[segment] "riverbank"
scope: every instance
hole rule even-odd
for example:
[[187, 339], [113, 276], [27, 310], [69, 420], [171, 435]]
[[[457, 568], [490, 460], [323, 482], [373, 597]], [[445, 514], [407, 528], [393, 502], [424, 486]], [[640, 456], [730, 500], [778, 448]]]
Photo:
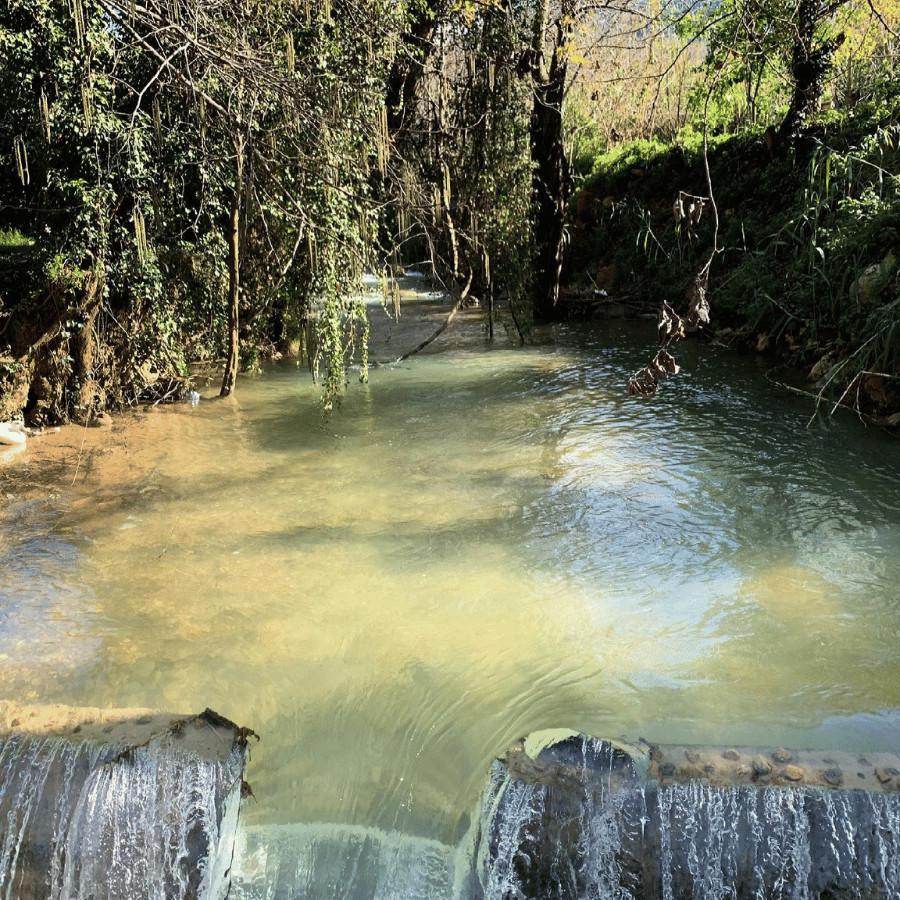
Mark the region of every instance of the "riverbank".
[[[115, 405], [112, 413], [96, 414], [82, 424], [64, 421], [63, 425], [29, 428], [14, 419], [7, 427], [22, 439], [14, 444], [6, 444], [0, 433], [0, 490], [4, 483], [4, 464], [18, 464], [19, 472], [15, 477], [19, 494], [31, 478], [37, 493], [63, 471], [71, 474], [72, 484], [85, 479], [99, 456], [118, 450], [129, 456], [127, 433], [135, 430], [119, 423], [135, 423], [152, 410], [160, 407], [188, 405], [188, 391], [194, 392], [193, 404], [218, 402], [219, 372], [199, 364], [190, 378], [185, 378], [179, 389], [167, 397], [149, 398], [125, 406]], [[483, 342], [480, 311], [476, 309], [458, 310], [446, 292], [430, 289], [427, 279], [414, 272], [397, 280], [397, 306], [389, 306], [382, 294], [380, 281], [369, 279], [360, 298], [366, 312], [368, 327], [367, 356], [369, 366], [381, 367], [399, 364], [420, 353], [439, 352], [450, 346], [480, 346]], [[256, 368], [257, 373], [279, 362], [305, 369], [310, 361], [300, 357], [295, 347]], [[349, 380], [359, 380], [362, 359], [361, 348], [357, 348], [348, 376]], [[497, 339], [497, 346], [507, 344], [501, 333]], [[448, 329], [454, 321], [457, 327]]]
[[572, 206], [574, 219], [570, 281], [618, 300], [664, 299], [677, 310], [685, 309], [696, 275], [716, 246], [709, 286], [714, 338], [733, 347], [763, 355], [775, 367], [803, 372], [806, 392], [821, 397], [825, 409], [840, 401], [881, 425], [900, 426], [900, 140], [900, 101], [861, 104], [849, 114], [821, 116], [796, 152], [774, 148], [766, 131], [712, 137], [708, 148], [713, 197], [706, 181], [701, 136], [688, 133], [675, 142], [639, 141], [617, 146], [595, 159]]

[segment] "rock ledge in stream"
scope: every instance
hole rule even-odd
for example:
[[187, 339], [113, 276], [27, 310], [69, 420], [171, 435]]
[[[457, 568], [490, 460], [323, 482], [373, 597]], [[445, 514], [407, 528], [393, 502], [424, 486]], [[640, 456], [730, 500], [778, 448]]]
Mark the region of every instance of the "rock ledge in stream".
[[177, 716], [144, 710], [102, 710], [0, 703], [0, 895], [21, 900], [219, 900], [227, 894], [249, 732], [209, 710], [195, 716]]
[[899, 755], [672, 746], [602, 740], [571, 733], [547, 732], [519, 741], [494, 765], [483, 803], [484, 816], [476, 839], [478, 880], [486, 898], [594, 897], [711, 900], [764, 897], [768, 900], [883, 900], [900, 897], [900, 780], [889, 773], [900, 770]]

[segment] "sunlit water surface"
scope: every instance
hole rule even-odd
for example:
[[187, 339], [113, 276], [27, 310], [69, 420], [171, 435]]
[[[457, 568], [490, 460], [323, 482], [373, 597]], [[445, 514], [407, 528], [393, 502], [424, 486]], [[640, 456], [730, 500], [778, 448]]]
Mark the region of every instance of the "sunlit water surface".
[[492, 757], [530, 730], [552, 727], [691, 742], [895, 749], [900, 741], [900, 497], [898, 443], [850, 419], [806, 427], [809, 405], [765, 383], [753, 362], [706, 345], [682, 353], [686, 371], [653, 400], [627, 398], [622, 386], [647, 355], [653, 323], [560, 329], [555, 344], [488, 351], [477, 332], [395, 367], [375, 369], [368, 386], [352, 386], [340, 412], [325, 422], [306, 372], [287, 365], [241, 381], [235, 401], [157, 410], [126, 427], [109, 453], [96, 452], [71, 488], [72, 454], [49, 499], [8, 498], [0, 524], [0, 695], [37, 702], [197, 710], [209, 706], [261, 733], [248, 775], [258, 801], [244, 807], [248, 825], [292, 825], [297, 842], [322, 823], [392, 832], [455, 846], [466, 830]]

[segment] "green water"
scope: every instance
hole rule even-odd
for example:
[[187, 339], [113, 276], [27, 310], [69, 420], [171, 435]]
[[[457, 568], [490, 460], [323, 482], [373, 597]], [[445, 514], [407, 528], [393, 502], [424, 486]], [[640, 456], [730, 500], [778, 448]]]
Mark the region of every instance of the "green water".
[[400, 366], [374, 369], [369, 386], [353, 386], [340, 413], [323, 423], [315, 388], [305, 371], [287, 365], [241, 381], [236, 400], [154, 411], [117, 431], [108, 452], [94, 451], [71, 487], [78, 437], [53, 475], [53, 493], [25, 500], [12, 490], [0, 520], [0, 696], [36, 702], [196, 710], [209, 706], [262, 734], [248, 774], [258, 801], [244, 808], [248, 825], [331, 823], [456, 844], [465, 830], [492, 757], [530, 730], [555, 727], [672, 741], [874, 749], [900, 744], [900, 444], [848, 417], [806, 428], [810, 406], [766, 383], [754, 362], [707, 345], [688, 347], [680, 357], [686, 371], [652, 401], [624, 396], [627, 375], [645, 361], [653, 323], [561, 328], [552, 344], [488, 350], [476, 329]]

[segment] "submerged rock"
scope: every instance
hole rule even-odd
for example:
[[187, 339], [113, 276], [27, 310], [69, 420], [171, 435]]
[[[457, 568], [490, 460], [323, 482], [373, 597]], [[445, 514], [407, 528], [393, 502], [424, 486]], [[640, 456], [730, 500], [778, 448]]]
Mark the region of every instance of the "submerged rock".
[[23, 900], [219, 900], [227, 894], [248, 733], [210, 711], [191, 717], [120, 715], [54, 707], [24, 708], [3, 704], [0, 718], [0, 818], [0, 895]]
[[[837, 789], [844, 776], [836, 764], [822, 770], [823, 755], [809, 752], [778, 753], [793, 760], [790, 775], [801, 775], [797, 784], [758, 784], [751, 780], [771, 770], [773, 779], [779, 774], [758, 750], [745, 750], [725, 757], [721, 749], [705, 750], [622, 744], [573, 734], [542, 743], [531, 738], [514, 746], [503, 760], [496, 761], [483, 803], [485, 813], [477, 838], [477, 871], [483, 895], [488, 898], [661, 898], [665, 900], [720, 900], [724, 898], [863, 900], [900, 897], [900, 792], [886, 790], [872, 763], [861, 773], [865, 790]], [[705, 759], [734, 762], [733, 768], [714, 767], [714, 781], [696, 776]], [[882, 774], [892, 754], [872, 754]], [[732, 755], [753, 758], [755, 766], [739, 765]]]

